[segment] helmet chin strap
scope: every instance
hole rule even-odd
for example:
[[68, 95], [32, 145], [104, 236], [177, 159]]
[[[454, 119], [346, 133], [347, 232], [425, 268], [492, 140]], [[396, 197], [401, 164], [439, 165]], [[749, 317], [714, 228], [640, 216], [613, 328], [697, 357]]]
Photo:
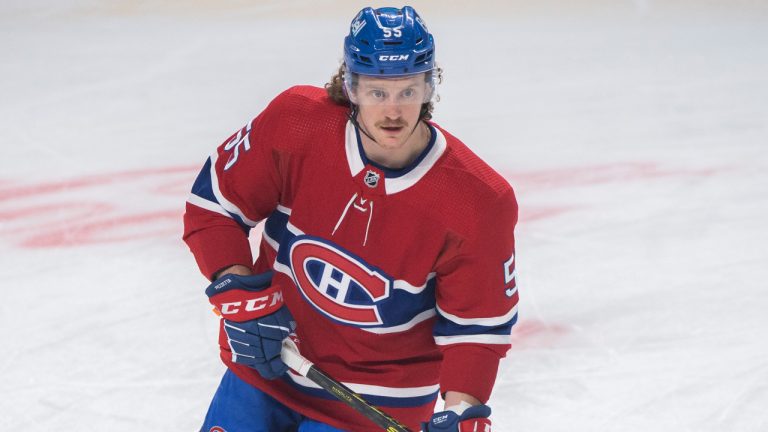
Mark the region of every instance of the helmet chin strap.
[[[351, 109], [347, 116], [354, 126], [375, 143], [380, 145], [376, 139], [363, 128], [357, 120], [357, 116], [359, 112], [357, 104], [350, 103]], [[406, 141], [411, 137], [420, 123], [422, 119], [419, 119], [414, 126], [406, 139]]]
[[357, 119], [358, 110], [355, 104], [351, 104], [351, 109], [347, 116], [350, 121], [352, 122], [356, 129], [360, 131], [370, 139], [378, 144], [378, 142], [363, 128], [362, 128]]

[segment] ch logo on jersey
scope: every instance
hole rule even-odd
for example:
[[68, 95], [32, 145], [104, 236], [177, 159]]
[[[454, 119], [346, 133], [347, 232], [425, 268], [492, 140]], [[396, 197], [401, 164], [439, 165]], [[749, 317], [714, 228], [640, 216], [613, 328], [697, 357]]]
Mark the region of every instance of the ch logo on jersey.
[[324, 314], [333, 319], [347, 324], [359, 326], [374, 326], [384, 324], [376, 304], [390, 296], [392, 282], [390, 278], [356, 258], [323, 241], [300, 235], [290, 246], [290, 261], [294, 279], [304, 298]]

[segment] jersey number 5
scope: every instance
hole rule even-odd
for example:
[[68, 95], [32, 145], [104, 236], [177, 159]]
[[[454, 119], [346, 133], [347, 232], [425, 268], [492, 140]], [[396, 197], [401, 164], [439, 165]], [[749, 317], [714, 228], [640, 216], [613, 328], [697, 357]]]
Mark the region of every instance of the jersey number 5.
[[226, 151], [232, 151], [232, 152], [224, 168], [225, 171], [232, 167], [239, 159], [241, 145], [244, 152], [250, 150], [249, 133], [251, 129], [251, 124], [249, 123], [248, 125], [240, 130], [236, 136], [232, 138], [229, 142], [225, 144], [224, 149]]

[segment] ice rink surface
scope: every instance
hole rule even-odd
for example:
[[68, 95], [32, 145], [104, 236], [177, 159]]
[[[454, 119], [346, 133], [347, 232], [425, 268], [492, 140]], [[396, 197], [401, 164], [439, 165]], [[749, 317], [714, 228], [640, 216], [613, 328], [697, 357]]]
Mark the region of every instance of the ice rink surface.
[[[547, 1], [413, 2], [437, 38], [438, 60], [446, 73], [434, 119], [488, 160], [516, 189], [521, 209], [517, 261], [521, 297], [520, 320], [490, 403], [495, 432], [768, 431], [768, 50], [768, 4], [763, 1]], [[322, 85], [340, 63], [343, 33], [362, 2], [320, 1], [182, 1], [4, 0], [0, 7], [0, 431], [196, 431], [224, 368], [217, 356], [216, 322], [203, 293], [206, 283], [181, 239], [183, 205], [197, 171], [214, 147], [258, 113], [276, 94], [295, 83]]]

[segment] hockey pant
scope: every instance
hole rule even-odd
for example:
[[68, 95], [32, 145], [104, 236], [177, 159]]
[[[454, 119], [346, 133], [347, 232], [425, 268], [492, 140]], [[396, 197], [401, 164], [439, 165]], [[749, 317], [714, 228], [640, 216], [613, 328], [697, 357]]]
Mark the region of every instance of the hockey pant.
[[344, 432], [330, 426], [307, 418], [285, 406], [268, 395], [238, 378], [235, 374], [227, 369], [214, 396], [205, 419], [201, 432]]

